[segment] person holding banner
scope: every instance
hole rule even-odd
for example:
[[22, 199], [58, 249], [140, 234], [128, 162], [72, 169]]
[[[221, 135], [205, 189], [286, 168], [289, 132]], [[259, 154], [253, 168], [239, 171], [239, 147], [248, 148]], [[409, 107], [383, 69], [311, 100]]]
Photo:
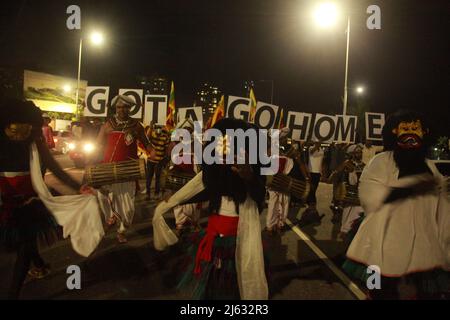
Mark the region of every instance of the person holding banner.
[[[147, 167], [146, 188], [149, 199], [158, 201], [162, 198], [161, 189], [161, 176], [165, 167], [168, 163], [168, 157], [167, 153], [170, 142], [170, 135], [166, 128], [162, 126], [155, 126], [147, 132], [147, 136], [150, 142], [151, 147], [147, 159]], [[151, 197], [151, 185], [153, 178], [155, 175], [155, 181], [154, 198]]]
[[308, 223], [313, 222], [319, 222], [323, 216], [319, 215], [316, 205], [317, 205], [316, 192], [322, 175], [323, 165], [324, 151], [322, 147], [320, 141], [315, 141], [313, 146], [309, 147], [308, 152], [309, 157], [308, 166], [309, 171], [311, 179], [310, 182], [311, 188], [307, 200], [308, 208], [304, 211], [300, 220], [302, 222]]
[[[291, 171], [290, 169], [289, 176], [299, 180], [305, 180], [308, 184], [310, 181], [310, 174], [305, 163], [304, 156], [304, 152], [302, 152], [303, 148], [302, 142], [293, 141], [292, 144], [291, 149], [287, 152], [286, 157], [293, 159], [294, 163]], [[291, 196], [290, 203], [293, 207], [297, 207], [304, 206], [304, 201], [295, 197], [296, 196]]]
[[441, 174], [434, 163], [426, 159], [427, 148], [430, 144], [429, 128], [423, 116], [413, 111], [404, 110], [397, 112], [388, 118], [382, 132], [385, 151], [375, 156], [365, 168], [360, 178], [359, 197], [366, 216], [362, 223], [347, 252], [347, 260], [343, 268], [350, 274], [364, 281], [375, 271], [381, 279], [377, 290], [370, 290], [370, 298], [375, 299], [444, 299], [450, 288], [450, 202], [448, 196], [448, 178]]
[[[115, 115], [106, 122], [101, 128], [97, 138], [97, 146], [103, 147], [103, 163], [120, 162], [138, 158], [137, 149], [137, 141], [139, 140], [147, 149], [150, 145], [144, 131], [144, 128], [139, 121], [130, 117], [129, 114], [131, 107], [135, 105], [135, 101], [129, 97], [124, 95], [117, 95], [111, 102], [111, 107], [115, 108]], [[110, 214], [111, 218], [107, 224], [113, 225], [119, 220], [119, 227], [117, 233], [117, 238], [120, 243], [126, 243], [127, 241], [125, 234], [128, 226], [130, 226], [132, 222], [135, 210], [134, 203], [136, 188], [136, 181], [117, 183], [102, 187], [109, 192], [109, 196], [113, 213]]]

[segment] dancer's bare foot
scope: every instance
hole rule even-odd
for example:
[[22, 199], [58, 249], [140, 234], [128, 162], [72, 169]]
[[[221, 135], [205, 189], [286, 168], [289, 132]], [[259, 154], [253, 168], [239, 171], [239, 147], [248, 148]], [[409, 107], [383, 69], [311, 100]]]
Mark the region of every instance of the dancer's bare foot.
[[44, 278], [50, 274], [50, 269], [49, 265], [44, 265], [44, 266], [40, 268], [36, 267], [31, 268], [28, 272], [28, 277], [29, 275], [30, 280], [35, 279], [40, 279]]

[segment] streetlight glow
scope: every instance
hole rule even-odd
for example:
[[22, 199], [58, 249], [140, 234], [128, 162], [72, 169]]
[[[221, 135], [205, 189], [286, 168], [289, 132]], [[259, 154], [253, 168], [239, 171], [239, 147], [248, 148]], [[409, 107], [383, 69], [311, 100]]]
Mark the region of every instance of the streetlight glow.
[[317, 6], [314, 12], [314, 18], [319, 27], [325, 28], [328, 28], [332, 26], [336, 23], [338, 16], [338, 11], [337, 7], [334, 3], [326, 2], [328, 3], [323, 3]]
[[356, 88], [356, 90], [357, 94], [363, 94], [364, 92], [364, 87], [360, 86]]
[[65, 93], [69, 93], [72, 89], [70, 85], [67, 84], [63, 86], [63, 90]]
[[90, 37], [91, 42], [95, 45], [101, 45], [103, 43], [104, 39], [103, 35], [101, 33], [97, 32], [93, 32]]

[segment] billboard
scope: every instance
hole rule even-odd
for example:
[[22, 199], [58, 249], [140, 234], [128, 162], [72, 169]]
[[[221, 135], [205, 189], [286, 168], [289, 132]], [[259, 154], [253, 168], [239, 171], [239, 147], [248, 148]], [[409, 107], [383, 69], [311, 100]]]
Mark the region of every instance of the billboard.
[[[64, 77], [43, 73], [28, 70], [24, 70], [24, 95], [25, 99], [33, 101], [38, 107], [45, 111], [59, 112], [76, 113], [76, 105], [75, 101], [77, 84], [77, 79]], [[79, 105], [83, 103], [88, 82], [81, 79], [80, 84], [78, 101]]]

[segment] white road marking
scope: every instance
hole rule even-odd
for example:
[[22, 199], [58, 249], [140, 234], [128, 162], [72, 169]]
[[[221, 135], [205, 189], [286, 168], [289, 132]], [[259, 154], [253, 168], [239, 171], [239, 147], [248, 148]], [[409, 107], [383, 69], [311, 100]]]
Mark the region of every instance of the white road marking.
[[313, 252], [327, 265], [330, 269], [342, 282], [359, 300], [366, 300], [367, 298], [366, 294], [346, 275], [324, 254], [324, 252], [317, 247], [309, 237], [309, 236], [302, 231], [299, 227], [294, 225], [289, 219], [285, 219], [290, 228], [298, 235], [300, 239], [304, 241]]

